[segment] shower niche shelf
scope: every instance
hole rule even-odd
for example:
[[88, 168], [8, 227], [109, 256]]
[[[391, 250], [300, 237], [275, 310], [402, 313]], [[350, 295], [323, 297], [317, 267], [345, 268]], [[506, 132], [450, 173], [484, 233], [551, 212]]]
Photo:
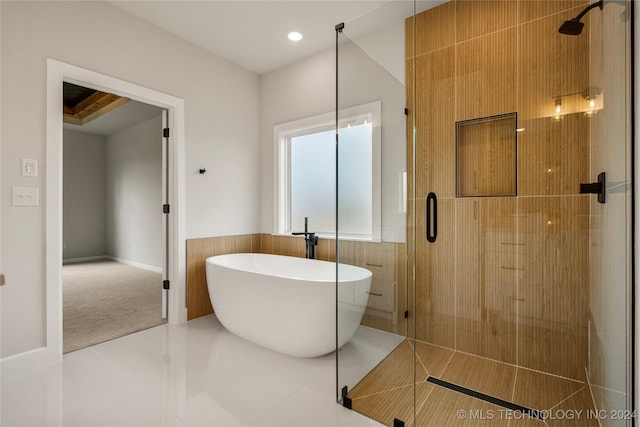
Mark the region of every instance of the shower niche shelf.
[[517, 147], [516, 140], [517, 112], [456, 122], [456, 197], [476, 197], [517, 196]]

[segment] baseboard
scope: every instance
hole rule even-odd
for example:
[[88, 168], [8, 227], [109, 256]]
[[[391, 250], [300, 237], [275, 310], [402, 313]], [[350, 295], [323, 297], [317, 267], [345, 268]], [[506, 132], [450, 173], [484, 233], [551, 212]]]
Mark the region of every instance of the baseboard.
[[27, 351], [0, 359], [0, 377], [3, 381], [13, 376], [20, 375], [49, 367], [62, 361], [62, 353], [61, 349], [54, 349], [52, 345], [48, 347], [42, 347]]
[[105, 259], [107, 259], [135, 267], [159, 273], [162, 273], [163, 271], [162, 267], [158, 267], [152, 266], [137, 262], [116, 257], [110, 256], [105, 256]]
[[78, 263], [91, 262], [110, 259], [109, 258], [109, 257], [105, 255], [99, 255], [101, 256], [81, 257], [79, 258], [63, 259], [63, 265], [70, 264]]
[[110, 260], [142, 269], [159, 273], [163, 273], [163, 269], [159, 267], [152, 266], [137, 262], [116, 257], [108, 255], [100, 255], [102, 256], [97, 256], [77, 258], [66, 259], [62, 260], [64, 265], [69, 264], [89, 262], [99, 261], [104, 260]]

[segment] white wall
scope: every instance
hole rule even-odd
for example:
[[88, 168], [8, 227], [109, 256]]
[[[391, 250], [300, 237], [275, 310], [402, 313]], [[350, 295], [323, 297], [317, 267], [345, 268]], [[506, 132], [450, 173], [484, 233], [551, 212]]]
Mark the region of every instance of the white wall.
[[[340, 109], [381, 100], [382, 108], [382, 240], [390, 242], [405, 242], [406, 220], [401, 208], [401, 178], [406, 169], [406, 118], [404, 114], [406, 95], [404, 86], [360, 48], [353, 43], [340, 44]], [[261, 76], [260, 99], [261, 118], [260, 125], [261, 136], [262, 206], [261, 231], [267, 233], [273, 232], [273, 198], [274, 152], [273, 129], [274, 125], [320, 114], [335, 111], [335, 49], [330, 50]], [[404, 53], [404, 44], [396, 47]]]
[[107, 137], [106, 160], [107, 164], [106, 177], [106, 196], [107, 254], [123, 261], [161, 269], [163, 249], [162, 234], [162, 118], [158, 116], [127, 128]]
[[[45, 191], [46, 79], [46, 57], [52, 58], [178, 97], [185, 100], [186, 238], [253, 233], [259, 231], [259, 166], [258, 119], [259, 77], [103, 2], [2, 2], [0, 32], [2, 59], [1, 68], [1, 159], [2, 205], [0, 217], [2, 221], [1, 264], [7, 276], [7, 284], [0, 289], [1, 358], [45, 346], [45, 208], [47, 201]], [[40, 191], [40, 206], [27, 208], [11, 207], [11, 186], [37, 186]], [[20, 177], [20, 158], [37, 158], [41, 165], [39, 178]], [[208, 172], [204, 177], [197, 172], [199, 167], [206, 167]], [[109, 27], [96, 27], [97, 18]]]
[[63, 135], [64, 152], [63, 157], [63, 239], [64, 243], [63, 260], [102, 256], [107, 253], [106, 230], [106, 149], [107, 139], [101, 136], [82, 133], [70, 130], [64, 130]]

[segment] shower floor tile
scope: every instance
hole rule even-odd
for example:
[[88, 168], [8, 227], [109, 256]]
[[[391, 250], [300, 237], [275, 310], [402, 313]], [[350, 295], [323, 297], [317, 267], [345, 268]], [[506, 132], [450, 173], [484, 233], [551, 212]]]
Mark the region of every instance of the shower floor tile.
[[491, 360], [463, 353], [456, 352], [453, 356], [442, 375], [441, 379], [461, 386], [505, 400], [511, 401], [517, 368], [511, 365], [505, 364]]
[[510, 424], [506, 416], [501, 416], [501, 407], [486, 402], [442, 387], [434, 386], [434, 390], [430, 394], [422, 403], [416, 415], [415, 427], [431, 427], [460, 425], [463, 426], [472, 426], [480, 424], [483, 426], [502, 426], [506, 427]]
[[427, 372], [421, 365], [416, 365], [415, 374], [414, 379], [413, 352], [413, 348], [408, 340], [404, 340], [393, 352], [393, 357], [387, 357], [383, 360], [364, 378], [350, 391], [349, 396], [353, 399], [366, 396], [380, 392], [398, 389], [407, 386], [411, 386], [416, 381], [422, 381], [426, 378]]
[[534, 407], [542, 409], [548, 409], [562, 402], [580, 390], [587, 388], [586, 383], [582, 382], [569, 380], [564, 378], [546, 374], [540, 372], [519, 368], [516, 381], [516, 386], [514, 392], [513, 400], [521, 405]]
[[[404, 421], [406, 426], [475, 425], [519, 427], [568, 425], [597, 426], [597, 420], [587, 418], [588, 411], [593, 410], [591, 395], [587, 383], [543, 373], [421, 342], [407, 339], [383, 360], [348, 393], [354, 410], [389, 426], [393, 425], [394, 418]], [[428, 376], [453, 384], [457, 389], [450, 389], [443, 385], [424, 382]], [[524, 408], [515, 410], [504, 407], [508, 402]], [[523, 411], [532, 410], [533, 417]], [[416, 419], [414, 421], [414, 398]], [[412, 383], [415, 379], [415, 394]]]

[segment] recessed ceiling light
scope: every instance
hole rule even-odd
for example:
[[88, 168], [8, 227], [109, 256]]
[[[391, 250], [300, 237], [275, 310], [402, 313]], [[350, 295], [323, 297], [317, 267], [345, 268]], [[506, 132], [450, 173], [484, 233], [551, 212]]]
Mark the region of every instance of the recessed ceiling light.
[[292, 41], [298, 41], [302, 39], [303, 37], [301, 33], [293, 31], [295, 32], [292, 32], [288, 33], [287, 37]]

